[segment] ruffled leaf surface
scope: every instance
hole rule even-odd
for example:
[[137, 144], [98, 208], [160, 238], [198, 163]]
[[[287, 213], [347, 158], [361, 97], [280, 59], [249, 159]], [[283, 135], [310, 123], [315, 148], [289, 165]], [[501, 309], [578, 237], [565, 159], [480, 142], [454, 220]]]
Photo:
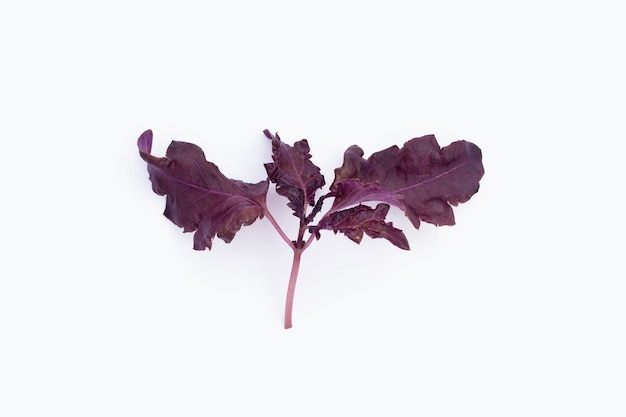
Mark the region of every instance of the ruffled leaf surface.
[[186, 232], [194, 232], [194, 249], [198, 250], [211, 249], [213, 240], [216, 235], [228, 244], [243, 225], [251, 225], [257, 218], [263, 218], [265, 211], [265, 200], [269, 184], [267, 180], [253, 184], [230, 179], [223, 175], [215, 164], [207, 161], [201, 148], [191, 143], [173, 141], [167, 149], [166, 156], [162, 158], [151, 155], [152, 139], [152, 131], [148, 130], [140, 136], [137, 143], [141, 158], [147, 162], [149, 175], [155, 194], [166, 196], [165, 216]]
[[317, 226], [311, 227], [311, 231], [319, 236], [319, 230], [325, 229], [343, 233], [350, 239], [357, 243], [361, 242], [364, 233], [373, 238], [382, 238], [386, 239], [396, 246], [402, 249], [408, 250], [409, 246], [408, 241], [402, 230], [395, 228], [391, 222], [385, 222], [385, 218], [390, 207], [387, 203], [379, 203], [375, 209], [361, 204], [355, 207], [335, 212], [323, 218]]
[[277, 134], [272, 134], [266, 129], [264, 133], [272, 142], [272, 158], [274, 162], [265, 164], [269, 180], [276, 185], [277, 193], [285, 197], [289, 200], [288, 206], [294, 211], [294, 215], [306, 223], [306, 207], [315, 205], [315, 194], [317, 190], [325, 185], [325, 180], [318, 167], [311, 162], [310, 148], [306, 139], [295, 142], [293, 146], [284, 143]]
[[402, 209], [402, 195], [388, 191], [376, 183], [364, 183], [360, 180], [352, 179], [347, 179], [337, 183], [331, 196], [335, 196], [332, 206], [328, 213], [336, 212], [363, 202], [372, 201], [379, 201], [384, 202]]
[[[343, 207], [350, 203], [356, 203], [376, 200], [364, 192], [361, 200], [345, 190], [351, 190], [356, 179], [366, 186], [373, 184], [392, 194], [401, 196], [400, 206], [417, 229], [422, 221], [438, 225], [451, 225], [455, 223], [452, 207], [469, 200], [479, 189], [479, 182], [484, 173], [481, 150], [471, 142], [457, 141], [441, 149], [433, 134], [409, 140], [402, 148], [394, 146], [373, 154], [367, 159], [363, 159], [364, 151], [356, 145], [350, 147], [344, 154], [343, 165], [335, 170], [335, 178], [330, 188], [335, 195], [335, 204]], [[386, 199], [378, 199], [396, 205]]]

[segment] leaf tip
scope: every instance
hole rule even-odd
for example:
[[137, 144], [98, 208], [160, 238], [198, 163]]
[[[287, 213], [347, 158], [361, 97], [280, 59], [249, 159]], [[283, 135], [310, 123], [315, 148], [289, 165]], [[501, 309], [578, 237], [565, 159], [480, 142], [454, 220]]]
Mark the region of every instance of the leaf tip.
[[265, 129], [263, 132], [266, 137], [271, 140], [276, 140], [274, 139], [280, 140], [278, 133], [274, 134], [271, 133], [269, 129]]
[[150, 153], [152, 145], [153, 134], [152, 130], [149, 129], [147, 130], [141, 134], [137, 141], [137, 145], [139, 149], [140, 152], [146, 153]]

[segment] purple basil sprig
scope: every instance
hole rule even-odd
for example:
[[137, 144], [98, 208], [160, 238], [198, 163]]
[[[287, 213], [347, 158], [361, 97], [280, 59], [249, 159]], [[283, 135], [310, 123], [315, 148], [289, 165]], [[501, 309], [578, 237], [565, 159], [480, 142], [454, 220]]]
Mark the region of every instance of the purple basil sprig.
[[[147, 130], [138, 139], [139, 154], [147, 162], [149, 175], [154, 193], [166, 196], [165, 216], [186, 232], [194, 232], [194, 250], [211, 249], [215, 235], [228, 244], [241, 228], [261, 218], [267, 218], [293, 252], [293, 261], [288, 287], [285, 311], [285, 328], [292, 328], [292, 313], [295, 288], [302, 254], [314, 240], [320, 239], [322, 230], [342, 233], [359, 244], [364, 234], [374, 238], [384, 238], [399, 248], [409, 250], [409, 244], [403, 232], [384, 220], [391, 206], [402, 209], [415, 228], [419, 228], [421, 220], [438, 226], [455, 224], [452, 207], [469, 200], [479, 190], [479, 182], [484, 173], [481, 151], [475, 144], [465, 141], [457, 141], [441, 149], [433, 135], [411, 139], [401, 148], [394, 146], [375, 153], [365, 160], [362, 148], [354, 145], [346, 150], [342, 167], [335, 169], [335, 177], [329, 192], [316, 198], [316, 192], [325, 185], [325, 180], [317, 166], [312, 163], [308, 141], [303, 139], [291, 146], [283, 142], [278, 135], [265, 130], [264, 135], [272, 141], [272, 162], [264, 164], [268, 178], [255, 184], [227, 178], [221, 173], [216, 165], [207, 161], [202, 150], [194, 144], [176, 141], [171, 142], [164, 158], [151, 156], [152, 130]], [[288, 206], [299, 221], [297, 238], [290, 239], [271, 214], [266, 203], [269, 182], [275, 183], [278, 194], [288, 199]], [[314, 225], [314, 220], [323, 209], [324, 202], [329, 198], [333, 200], [331, 206]]]

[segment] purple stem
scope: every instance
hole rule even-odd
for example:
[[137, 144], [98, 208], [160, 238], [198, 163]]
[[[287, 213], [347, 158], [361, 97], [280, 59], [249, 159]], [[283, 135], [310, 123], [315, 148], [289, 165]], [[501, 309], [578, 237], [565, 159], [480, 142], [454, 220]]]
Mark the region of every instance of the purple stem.
[[302, 253], [314, 240], [315, 235], [311, 234], [306, 241], [303, 239], [307, 224], [302, 221], [301, 222], [297, 241], [291, 241], [287, 236], [271, 214], [265, 205], [265, 215], [267, 218], [283, 239], [292, 249], [294, 253], [286, 299], [284, 322], [285, 329], [288, 329], [292, 327], [292, 315], [294, 298], [296, 285], [301, 259]]
[[284, 232], [275, 219], [271, 214], [266, 205], [264, 208], [265, 213], [264, 213], [267, 218], [275, 229], [276, 229], [279, 234], [288, 245], [293, 248], [294, 244]]
[[304, 248], [293, 248], [294, 254], [288, 287], [285, 310], [285, 319], [284, 328], [288, 329], [292, 327], [292, 314], [294, 297], [296, 285], [300, 264], [302, 252], [304, 251]]

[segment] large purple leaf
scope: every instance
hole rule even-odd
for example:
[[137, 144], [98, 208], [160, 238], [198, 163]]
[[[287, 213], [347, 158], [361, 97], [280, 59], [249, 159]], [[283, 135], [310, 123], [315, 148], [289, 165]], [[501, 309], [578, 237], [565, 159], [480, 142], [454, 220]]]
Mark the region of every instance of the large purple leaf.
[[272, 134], [266, 129], [264, 133], [272, 142], [272, 157], [274, 162], [264, 164], [270, 181], [276, 184], [277, 193], [289, 199], [288, 206], [294, 211], [294, 215], [305, 223], [306, 207], [315, 205], [315, 191], [325, 185], [325, 181], [318, 167], [311, 162], [310, 148], [306, 139], [295, 142], [293, 146], [288, 145], [281, 141], [278, 134]]
[[355, 203], [375, 200], [365, 193], [360, 201], [345, 193], [346, 183], [352, 184], [355, 179], [366, 185], [375, 184], [391, 194], [402, 196], [401, 207], [417, 229], [422, 221], [438, 225], [451, 225], [455, 223], [452, 207], [469, 200], [479, 189], [479, 182], [484, 173], [481, 151], [475, 144], [465, 141], [457, 141], [441, 149], [433, 134], [409, 140], [401, 149], [396, 146], [374, 153], [367, 159], [363, 158], [364, 151], [356, 145], [350, 147], [344, 154], [343, 166], [335, 170], [335, 179], [330, 188], [335, 195], [335, 204], [345, 206], [346, 200]]
[[333, 213], [322, 218], [319, 224], [310, 228], [312, 232], [319, 238], [319, 230], [324, 229], [331, 230], [336, 233], [341, 232], [356, 243], [360, 243], [364, 233], [373, 238], [385, 238], [396, 246], [402, 249], [408, 250], [409, 246], [408, 241], [402, 230], [395, 228], [391, 222], [388, 223], [384, 221], [390, 207], [387, 203], [379, 203], [375, 209], [364, 205], [360, 205], [339, 211]]
[[220, 172], [217, 166], [206, 160], [203, 151], [196, 145], [184, 142], [173, 141], [168, 148], [164, 159], [150, 155], [152, 144], [152, 131], [148, 130], [140, 136], [137, 143], [140, 155], [148, 165], [148, 170], [153, 190], [157, 194], [166, 196], [165, 216], [186, 232], [194, 232], [194, 249], [198, 250], [211, 249], [215, 235], [229, 244], [243, 225], [250, 225], [258, 218], [263, 218], [265, 211], [265, 200], [269, 184], [267, 180], [255, 184], [229, 179]]

